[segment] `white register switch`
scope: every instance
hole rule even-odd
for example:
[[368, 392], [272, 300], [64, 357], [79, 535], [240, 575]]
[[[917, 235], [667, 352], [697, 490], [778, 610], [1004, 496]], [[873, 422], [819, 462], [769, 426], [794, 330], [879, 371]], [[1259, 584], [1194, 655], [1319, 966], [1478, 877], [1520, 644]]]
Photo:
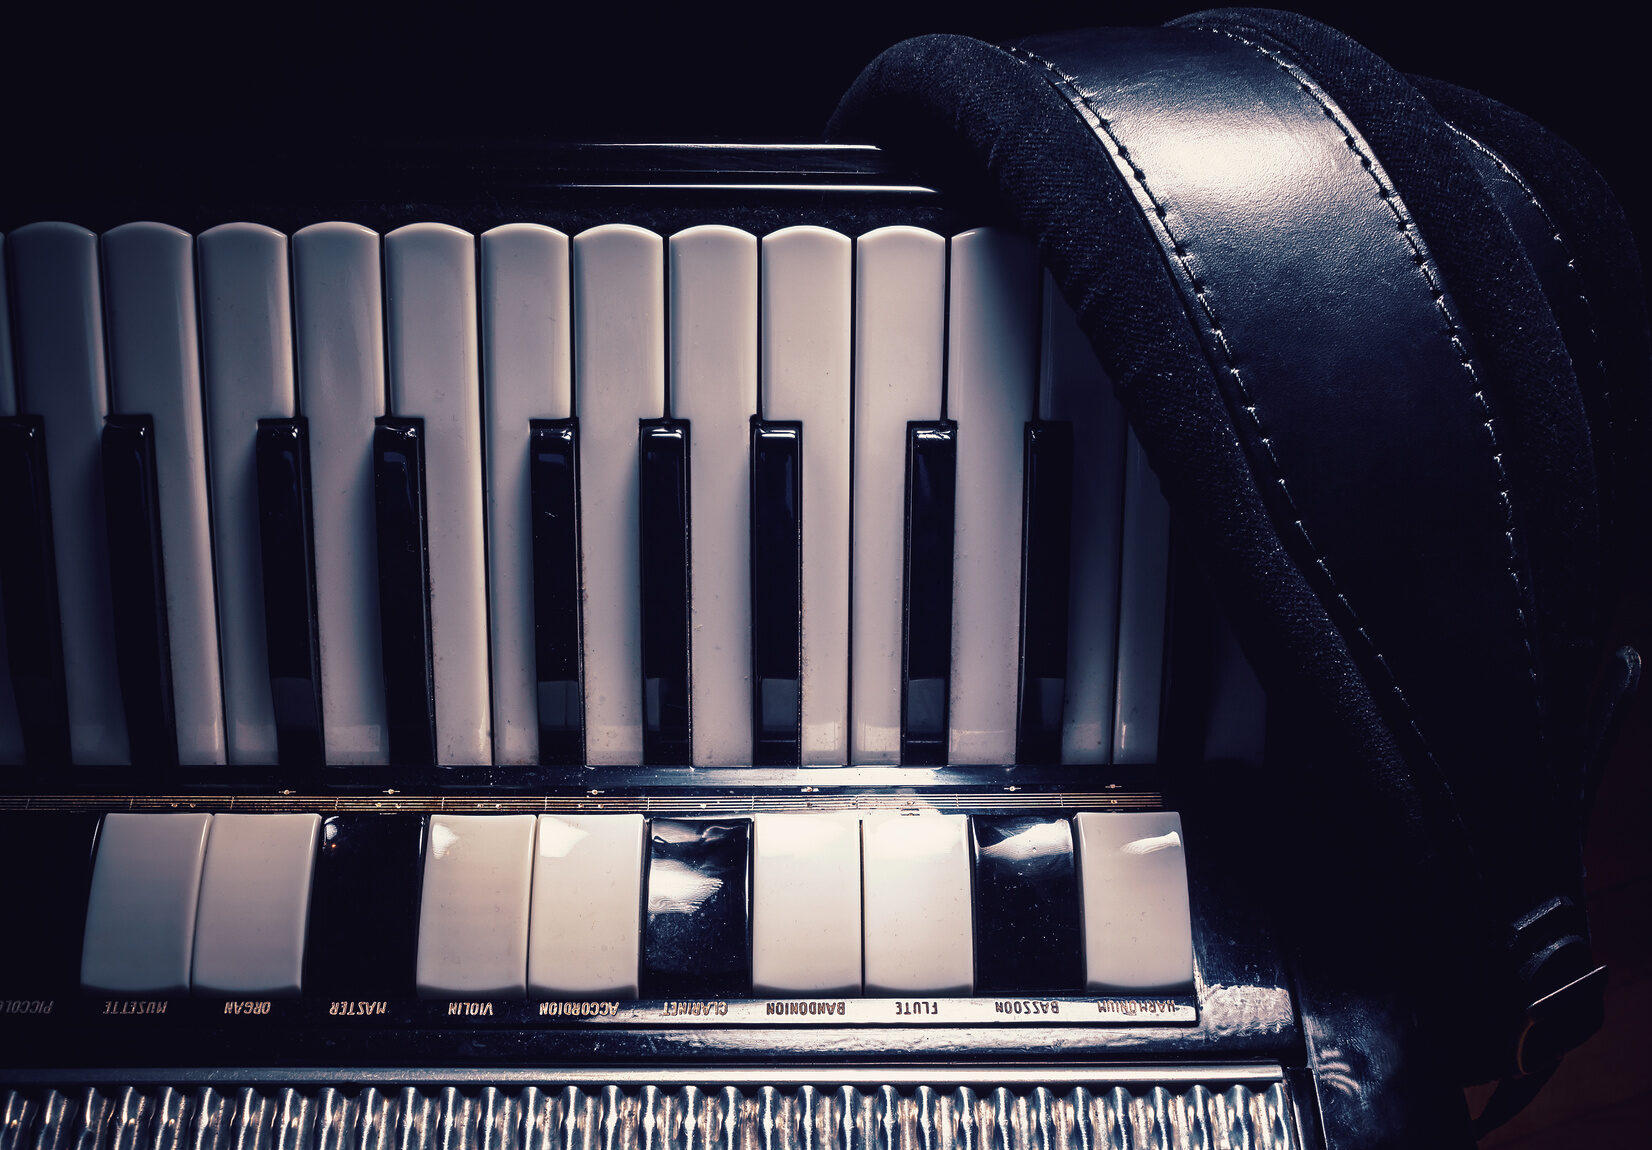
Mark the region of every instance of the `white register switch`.
[[537, 842], [534, 854], [527, 982], [535, 997], [638, 997], [645, 821], [641, 815], [541, 815], [538, 819]]
[[1193, 958], [1187, 877], [1180, 816], [1174, 812], [1082, 813], [1077, 818], [1087, 988], [1091, 993], [1172, 992], [1193, 988]]
[[755, 816], [752, 929], [752, 987], [757, 994], [860, 994], [862, 981], [860, 818], [844, 814], [776, 813]]
[[907, 993], [970, 994], [974, 979], [972, 884], [968, 821], [964, 815], [925, 814], [865, 818], [863, 833], [864, 968], [866, 993], [883, 995]]
[[199, 887], [211, 815], [203, 813], [111, 813], [102, 822], [88, 903], [81, 972], [82, 987], [92, 991], [163, 996], [187, 993], [189, 989]]
[[295, 996], [301, 991], [312, 874], [320, 825], [319, 814], [290, 813], [282, 814], [220, 814], [213, 816], [202, 874], [196, 926], [192, 983], [197, 994]]
[[417, 951], [417, 991], [427, 997], [521, 997], [525, 995], [529, 916], [536, 818], [532, 815], [434, 815], [430, 819], [426, 844]]

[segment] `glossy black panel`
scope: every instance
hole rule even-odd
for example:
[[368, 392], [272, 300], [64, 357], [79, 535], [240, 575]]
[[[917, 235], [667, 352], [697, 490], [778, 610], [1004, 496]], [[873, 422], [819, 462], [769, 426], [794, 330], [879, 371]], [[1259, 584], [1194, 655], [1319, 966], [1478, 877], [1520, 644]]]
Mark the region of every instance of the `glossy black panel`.
[[346, 814], [324, 818], [313, 881], [310, 923], [307, 944], [306, 996], [375, 1000], [413, 995], [422, 869], [423, 820], [416, 815]]
[[904, 571], [901, 763], [908, 765], [941, 765], [947, 760], [949, 713], [957, 424], [950, 421], [908, 423], [906, 494], [906, 530]]
[[374, 468], [382, 651], [390, 758], [394, 765], [429, 766], [435, 761], [435, 703], [428, 584], [428, 562], [424, 504], [423, 420], [387, 418], [376, 420], [374, 439]]
[[643, 759], [649, 765], [686, 765], [691, 763], [689, 597], [690, 584], [688, 422], [677, 420], [642, 421], [639, 428], [639, 502], [643, 726]]
[[75, 992], [78, 988], [83, 930], [98, 815], [87, 813], [8, 812], [0, 815], [0, 874], [7, 875], [5, 903], [6, 941], [0, 948], [0, 999], [51, 997]]
[[753, 760], [758, 765], [797, 765], [800, 761], [801, 698], [801, 668], [802, 423], [771, 422], [753, 419], [751, 444], [752, 506], [751, 545]]
[[177, 765], [177, 748], [152, 418], [146, 415], [107, 416], [102, 438], [102, 465], [115, 641], [115, 654], [133, 765], [161, 769]]
[[301, 417], [288, 420], [259, 420], [256, 453], [266, 644], [279, 756], [282, 767], [312, 772], [324, 763], [321, 684], [306, 420]]
[[979, 993], [1081, 992], [1084, 986], [1081, 912], [1073, 831], [1069, 819], [1037, 816], [977, 816], [972, 819], [974, 866], [976, 986]]
[[639, 986], [642, 998], [715, 997], [750, 993], [749, 870], [751, 827], [750, 820], [698, 821], [655, 819], [650, 822], [646, 894], [647, 908]]
[[69, 762], [68, 718], [43, 419], [37, 416], [0, 418], [0, 586], [3, 590], [7, 651], [27, 762], [31, 767]]
[[1023, 543], [1020, 670], [1016, 757], [1019, 764], [1060, 762], [1063, 708], [1066, 685], [1073, 440], [1071, 424], [1064, 422], [1032, 422], [1026, 426], [1024, 445]]
[[547, 766], [577, 766], [585, 761], [585, 697], [580, 685], [579, 574], [579, 421], [575, 419], [536, 419], [529, 422], [528, 453], [528, 480], [533, 502], [533, 617], [534, 669], [539, 707], [539, 761]]

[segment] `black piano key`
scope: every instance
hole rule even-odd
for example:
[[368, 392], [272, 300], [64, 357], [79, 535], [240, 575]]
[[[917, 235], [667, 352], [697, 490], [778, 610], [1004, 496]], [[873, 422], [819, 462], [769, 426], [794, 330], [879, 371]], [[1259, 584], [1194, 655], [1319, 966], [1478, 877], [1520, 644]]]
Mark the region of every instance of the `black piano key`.
[[976, 817], [972, 821], [974, 868], [976, 986], [979, 992], [1082, 992], [1084, 983], [1081, 910], [1073, 832], [1070, 819], [1035, 816]]
[[639, 425], [639, 503], [643, 725], [643, 760], [648, 765], [687, 765], [692, 763], [690, 715], [690, 587], [688, 422], [677, 420], [649, 420]]
[[41, 999], [78, 992], [82, 943], [98, 815], [87, 813], [18, 811], [0, 814], [0, 872], [10, 876], [4, 906], [6, 942], [0, 946], [0, 999]]
[[423, 420], [383, 417], [375, 421], [374, 456], [379, 593], [389, 749], [392, 765], [434, 766], [436, 733], [432, 639], [428, 587], [428, 555], [424, 501]]
[[1017, 727], [1017, 763], [1059, 763], [1066, 682], [1073, 448], [1071, 423], [1038, 421], [1027, 424], [1025, 432], [1020, 676]]
[[377, 1000], [413, 995], [422, 873], [424, 819], [418, 816], [399, 814], [347, 814], [323, 819], [313, 880], [305, 984], [307, 995], [353, 1000]]
[[801, 636], [802, 520], [801, 466], [802, 424], [795, 422], [771, 422], [752, 419], [751, 559], [753, 710], [753, 758], [755, 765], [799, 765], [801, 754]]
[[957, 425], [951, 421], [908, 423], [906, 498], [907, 513], [903, 589], [903, 629], [901, 762], [908, 765], [945, 765], [947, 756], [949, 717]]
[[750, 820], [698, 821], [655, 819], [650, 822], [644, 939], [640, 975], [641, 998], [658, 998], [739, 996], [749, 993], [751, 964], [749, 867], [751, 828]]
[[177, 764], [177, 747], [152, 417], [145, 415], [107, 416], [102, 437], [102, 464], [116, 659], [133, 765], [165, 769]]
[[0, 586], [3, 590], [8, 658], [28, 765], [68, 764], [70, 752], [67, 702], [43, 420], [38, 415], [0, 418]]
[[578, 499], [578, 443], [577, 420], [531, 420], [530, 425], [530, 470], [535, 653], [540, 763], [547, 765], [576, 766], [584, 764], [584, 718], [582, 685]]
[[283, 767], [309, 771], [321, 767], [324, 761], [322, 703], [311, 508], [307, 426], [304, 418], [259, 420], [255, 445], [260, 521], [261, 560], [267, 653], [279, 759]]

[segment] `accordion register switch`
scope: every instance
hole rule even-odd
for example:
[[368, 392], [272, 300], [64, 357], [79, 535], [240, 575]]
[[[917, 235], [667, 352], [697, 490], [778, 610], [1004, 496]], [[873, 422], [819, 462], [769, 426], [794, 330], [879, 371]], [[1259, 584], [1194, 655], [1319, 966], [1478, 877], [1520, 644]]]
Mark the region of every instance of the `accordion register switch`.
[[[646, 820], [641, 815], [382, 815], [115, 813], [103, 817], [86, 900], [79, 982], [87, 993], [123, 995], [553, 998], [643, 1000], [806, 995], [1134, 994], [1186, 992], [1193, 986], [1194, 966], [1181, 821], [1175, 812], [1083, 812], [1073, 816], [968, 816], [926, 811], [761, 813], [748, 818]], [[15, 963], [0, 974], [37, 977]]]

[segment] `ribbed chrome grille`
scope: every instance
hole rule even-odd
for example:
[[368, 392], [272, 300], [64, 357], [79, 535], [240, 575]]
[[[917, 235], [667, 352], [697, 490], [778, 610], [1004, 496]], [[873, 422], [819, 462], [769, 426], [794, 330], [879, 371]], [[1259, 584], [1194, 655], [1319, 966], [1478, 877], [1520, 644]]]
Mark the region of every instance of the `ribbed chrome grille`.
[[1287, 1150], [1295, 1145], [1294, 1122], [1282, 1081], [1264, 1084], [1048, 1088], [814, 1087], [562, 1086], [351, 1088], [88, 1087], [67, 1093], [54, 1090], [5, 1092], [0, 1150], [1105, 1150]]

